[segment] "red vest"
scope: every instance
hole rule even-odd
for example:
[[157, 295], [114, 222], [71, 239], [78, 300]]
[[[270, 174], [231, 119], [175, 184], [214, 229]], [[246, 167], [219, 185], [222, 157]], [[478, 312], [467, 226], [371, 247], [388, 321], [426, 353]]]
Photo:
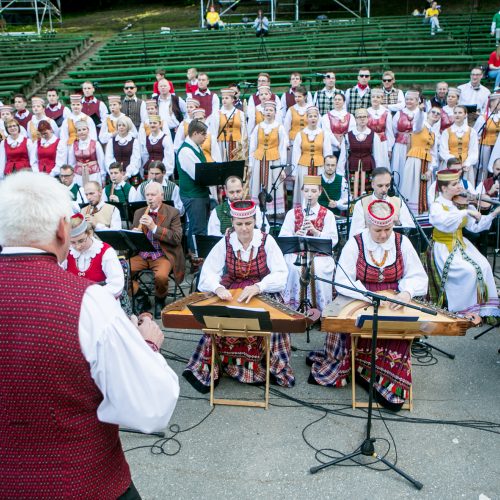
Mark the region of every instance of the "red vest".
[[334, 116], [330, 113], [327, 114], [330, 124], [330, 128], [333, 134], [342, 135], [347, 133], [349, 128], [350, 118], [351, 115], [348, 113], [345, 115], [343, 120], [339, 119], [338, 117]]
[[408, 118], [410, 117], [401, 110], [397, 124], [396, 143], [404, 144], [408, 144], [409, 139], [409, 135], [413, 129], [413, 121]]
[[133, 150], [133, 145], [135, 140], [133, 137], [127, 144], [122, 146], [115, 140], [112, 141], [113, 153], [116, 162], [121, 163], [124, 169], [129, 165]]
[[58, 143], [59, 145], [59, 139], [55, 139], [57, 140], [52, 144], [47, 147], [42, 147], [40, 139], [37, 142], [37, 146], [38, 166], [40, 172], [49, 173], [51, 172], [55, 165]]
[[454, 117], [451, 116], [442, 109], [441, 110], [441, 116], [440, 131], [442, 132], [448, 128], [452, 125], [454, 121]]
[[27, 128], [27, 125], [33, 116], [31, 112], [28, 111], [28, 112], [24, 118], [21, 118], [17, 113], [17, 111], [14, 115], [14, 119], [19, 123], [19, 125], [25, 128]]
[[153, 145], [150, 141], [150, 136], [147, 136], [146, 141], [146, 148], [148, 152], [149, 157], [147, 165], [153, 161], [162, 161], [164, 154], [163, 141], [163, 137]]
[[[316, 219], [310, 221], [315, 229], [319, 231], [323, 231], [324, 225], [324, 221], [327, 213], [327, 209], [320, 205]], [[304, 219], [304, 211], [301, 206], [297, 206], [294, 210], [295, 222], [294, 229], [296, 233], [302, 226]], [[312, 236], [312, 232], [310, 235], [308, 231], [307, 236]]]
[[88, 168], [88, 174], [94, 174], [100, 172], [100, 167], [97, 162], [96, 145], [96, 140], [90, 139], [88, 148], [83, 150], [79, 149], [79, 142], [78, 140], [73, 143], [73, 148], [76, 161], [76, 164], [74, 168], [75, 174], [82, 176], [83, 168], [85, 166], [89, 167]]
[[93, 119], [94, 123], [98, 125], [102, 122], [100, 117], [99, 110], [100, 101], [96, 99], [95, 102], [89, 102], [84, 99], [82, 102], [82, 112]]
[[103, 271], [102, 266], [102, 259], [104, 254], [110, 246], [106, 243], [104, 243], [100, 253], [95, 256], [91, 261], [89, 268], [85, 271], [80, 271], [77, 265], [76, 259], [69, 252], [67, 259], [67, 271], [74, 275], [82, 277], [96, 283], [100, 283], [106, 281], [106, 276]]
[[386, 123], [388, 114], [387, 110], [381, 117], [376, 119], [371, 115], [369, 115], [368, 127], [376, 133], [379, 137], [382, 142], [387, 141], [386, 132]]
[[64, 106], [60, 105], [62, 106], [58, 109], [53, 110], [49, 107], [51, 106], [46, 106], [45, 111], [46, 116], [54, 120], [58, 126], [59, 127], [61, 126], [64, 119]]
[[60, 268], [54, 256], [45, 254], [0, 256], [0, 278], [2, 285], [0, 297], [0, 468], [2, 479], [0, 483], [0, 498], [94, 499], [115, 499], [125, 492], [132, 480], [119, 439], [118, 426], [99, 422], [96, 409], [104, 398], [91, 377], [88, 363], [83, 356], [79, 340], [79, 318], [83, 296], [90, 282], [74, 276]]
[[7, 175], [19, 170], [31, 168], [30, 163], [26, 137], [23, 137], [21, 143], [16, 147], [11, 147], [6, 139], [4, 143], [5, 145], [6, 161], [4, 175]]
[[348, 160], [350, 172], [354, 172], [357, 171], [360, 160], [361, 162], [361, 167], [363, 171], [371, 171], [375, 166], [373, 155], [374, 132], [371, 129], [364, 141], [359, 141], [352, 131], [348, 133], [350, 150]]
[[296, 102], [295, 100], [295, 96], [291, 88], [290, 90], [286, 92], [285, 97], [286, 111], [285, 109], [285, 113], [289, 108], [294, 106]]
[[200, 102], [200, 108], [204, 109], [206, 113], [206, 118], [208, 118], [212, 113], [213, 98], [213, 94], [211, 94], [201, 95], [197, 94], [193, 96], [193, 97]]

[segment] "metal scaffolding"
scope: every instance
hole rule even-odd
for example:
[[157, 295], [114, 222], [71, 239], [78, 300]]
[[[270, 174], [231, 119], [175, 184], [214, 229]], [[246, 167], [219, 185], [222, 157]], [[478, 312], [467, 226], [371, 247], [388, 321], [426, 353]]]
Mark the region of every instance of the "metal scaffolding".
[[3, 17], [7, 13], [22, 12], [28, 14], [32, 13], [34, 16], [38, 35], [42, 32], [44, 25], [51, 31], [53, 31], [53, 22], [62, 23], [61, 4], [61, 0], [0, 0], [0, 17]]

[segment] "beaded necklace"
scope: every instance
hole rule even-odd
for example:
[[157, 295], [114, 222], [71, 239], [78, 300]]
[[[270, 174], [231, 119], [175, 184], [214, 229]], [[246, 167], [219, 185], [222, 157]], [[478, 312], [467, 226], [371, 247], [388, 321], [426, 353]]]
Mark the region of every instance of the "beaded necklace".
[[254, 248], [255, 247], [252, 247], [249, 258], [249, 261], [243, 265], [243, 262], [241, 258], [241, 250], [238, 250], [237, 254], [237, 258], [236, 265], [237, 272], [242, 278], [246, 278], [249, 276], [251, 268], [251, 262], [253, 258]]

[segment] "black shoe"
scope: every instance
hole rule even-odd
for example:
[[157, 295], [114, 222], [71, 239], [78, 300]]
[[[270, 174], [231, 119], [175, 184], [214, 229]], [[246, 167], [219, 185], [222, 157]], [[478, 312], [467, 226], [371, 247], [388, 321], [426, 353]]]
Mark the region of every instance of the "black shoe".
[[151, 304], [148, 296], [140, 289], [134, 296], [132, 300], [132, 304], [135, 312], [138, 314], [149, 311], [151, 307]]
[[[396, 412], [400, 411], [404, 403], [393, 403], [386, 400], [374, 387], [374, 401], [384, 408]], [[355, 379], [357, 384], [368, 392], [369, 390], [369, 383], [357, 373], [356, 374]]]
[[312, 374], [313, 373], [310, 373], [308, 378], [307, 383], [311, 385], [320, 385], [316, 380]]
[[155, 297], [154, 317], [156, 319], [160, 319], [162, 310], [165, 304], [165, 297], [161, 298]]
[[[210, 392], [210, 386], [206, 386], [201, 383], [190, 370], [185, 370], [182, 375], [196, 391], [202, 394], [206, 394]], [[217, 382], [216, 380], [214, 385], [217, 385], [218, 381]]]
[[306, 365], [310, 367], [314, 366], [313, 365], [313, 362], [310, 358], [306, 357], [305, 360]]

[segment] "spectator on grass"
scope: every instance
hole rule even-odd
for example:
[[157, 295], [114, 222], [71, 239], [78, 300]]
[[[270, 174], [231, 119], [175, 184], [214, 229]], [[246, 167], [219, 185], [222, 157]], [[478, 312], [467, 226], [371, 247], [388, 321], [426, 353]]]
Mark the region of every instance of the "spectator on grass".
[[206, 17], [207, 29], [210, 30], [212, 29], [219, 30], [221, 21], [219, 13], [216, 11], [214, 6], [213, 5], [209, 7], [209, 12], [207, 12]]

